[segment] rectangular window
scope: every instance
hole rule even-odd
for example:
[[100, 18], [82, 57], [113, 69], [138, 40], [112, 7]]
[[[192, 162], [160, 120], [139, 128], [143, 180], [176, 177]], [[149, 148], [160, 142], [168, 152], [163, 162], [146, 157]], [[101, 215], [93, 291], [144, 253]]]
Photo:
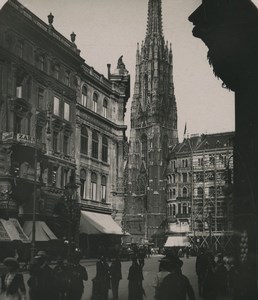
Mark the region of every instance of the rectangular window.
[[86, 183], [87, 185], [86, 180], [82, 179], [80, 180], [81, 184], [80, 194], [82, 199], [86, 199], [87, 196], [86, 195], [87, 188], [86, 185]]
[[93, 140], [92, 143], [92, 157], [98, 159], [98, 142]]
[[38, 88], [38, 97], [37, 101], [38, 99], [37, 107], [40, 109], [44, 109], [44, 90], [42, 88]]
[[69, 71], [66, 71], [65, 74], [65, 84], [68, 86], [70, 86], [70, 75]]
[[106, 119], [107, 117], [107, 107], [103, 107], [103, 114]]
[[17, 86], [16, 89], [16, 97], [18, 98], [22, 98], [22, 86]]
[[63, 187], [65, 187], [69, 182], [69, 170], [67, 169], [63, 169]]
[[106, 185], [101, 185], [101, 200], [102, 202], [106, 202]]
[[92, 200], [96, 201], [97, 199], [97, 183], [93, 182], [91, 182], [92, 194]]
[[39, 57], [39, 61], [38, 66], [39, 64], [39, 69], [42, 71], [44, 71], [44, 58], [41, 54]]
[[64, 103], [64, 119], [68, 121], [70, 121], [70, 105], [68, 103]]
[[65, 135], [64, 134], [63, 147], [63, 153], [66, 155], [70, 154], [69, 153], [69, 136]]
[[103, 162], [107, 162], [108, 160], [108, 146], [103, 144], [102, 147], [102, 160]]
[[86, 107], [87, 107], [87, 96], [83, 94], [82, 95], [82, 105]]
[[96, 112], [97, 112], [97, 101], [94, 101], [93, 99], [93, 111]]
[[56, 97], [54, 97], [54, 102], [53, 113], [58, 116], [60, 115], [60, 99]]
[[58, 132], [54, 132], [53, 135], [53, 151], [56, 152], [58, 151]]

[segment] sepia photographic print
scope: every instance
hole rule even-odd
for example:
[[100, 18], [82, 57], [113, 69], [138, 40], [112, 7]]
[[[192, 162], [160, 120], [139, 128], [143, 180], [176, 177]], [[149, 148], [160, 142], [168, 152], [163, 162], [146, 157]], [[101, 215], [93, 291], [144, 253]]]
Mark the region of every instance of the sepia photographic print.
[[257, 213], [258, 191], [258, 0], [0, 0], [0, 292], [0, 300], [220, 300], [258, 300], [258, 217]]

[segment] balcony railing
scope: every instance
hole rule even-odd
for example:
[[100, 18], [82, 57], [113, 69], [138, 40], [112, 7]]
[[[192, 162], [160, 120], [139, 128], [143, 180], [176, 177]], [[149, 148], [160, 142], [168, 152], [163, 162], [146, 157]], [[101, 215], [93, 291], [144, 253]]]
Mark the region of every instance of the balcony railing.
[[110, 211], [112, 210], [111, 203], [108, 203], [102, 202], [86, 199], [82, 199], [81, 201], [81, 205], [85, 207], [93, 210], [102, 211]]

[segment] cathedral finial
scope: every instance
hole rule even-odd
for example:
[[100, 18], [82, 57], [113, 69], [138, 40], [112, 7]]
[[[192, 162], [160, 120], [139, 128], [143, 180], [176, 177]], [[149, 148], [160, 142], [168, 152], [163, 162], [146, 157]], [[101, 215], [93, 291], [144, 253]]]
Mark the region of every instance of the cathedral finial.
[[162, 36], [163, 36], [162, 16], [162, 9], [161, 0], [149, 0], [148, 8], [148, 12], [147, 31], [147, 36], [154, 34], [156, 34]]

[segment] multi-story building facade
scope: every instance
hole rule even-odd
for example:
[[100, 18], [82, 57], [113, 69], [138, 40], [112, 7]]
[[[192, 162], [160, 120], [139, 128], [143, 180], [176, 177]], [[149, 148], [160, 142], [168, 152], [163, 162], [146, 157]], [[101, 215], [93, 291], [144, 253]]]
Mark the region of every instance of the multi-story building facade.
[[167, 191], [168, 199], [167, 203], [168, 223], [177, 223], [179, 229], [188, 222], [188, 234], [194, 246], [209, 245], [210, 241], [210, 235], [213, 235], [212, 242], [217, 247], [221, 246], [224, 247], [229, 241], [232, 231], [233, 211], [231, 186], [233, 163], [233, 132], [228, 132], [224, 133], [199, 135], [194, 135], [180, 143], [170, 151], [167, 181]]
[[125, 204], [124, 227], [131, 235], [130, 240], [136, 242], [140, 242], [153, 239], [156, 244], [159, 243], [157, 233], [166, 218], [165, 182], [166, 178], [165, 172], [167, 164], [167, 155], [169, 146], [173, 146], [178, 142], [177, 129], [177, 112], [172, 73], [172, 50], [164, 40], [162, 24], [161, 0], [149, 0], [148, 9], [148, 16], [146, 37], [141, 46], [137, 45], [136, 58], [136, 72], [134, 92], [131, 109], [131, 128], [129, 146], [128, 162], [127, 166], [128, 172], [128, 185], [127, 196]]
[[[1, 56], [0, 65], [0, 130], [1, 134], [0, 149], [0, 217], [19, 219], [24, 225], [25, 233], [31, 237], [33, 205], [35, 203], [37, 240], [48, 240], [50, 229], [46, 226], [46, 222], [59, 238], [67, 237], [67, 233], [62, 223], [66, 221], [54, 216], [60, 213], [67, 199], [67, 186], [72, 183], [77, 185], [73, 198], [80, 203], [82, 210], [105, 214], [113, 226], [111, 214], [115, 211], [118, 217], [123, 209], [123, 149], [125, 138], [124, 116], [126, 103], [129, 97], [129, 86], [130, 78], [121, 58], [115, 72], [107, 79], [85, 63], [75, 43], [76, 34], [72, 33], [70, 41], [56, 31], [53, 25], [54, 16], [50, 13], [47, 24], [15, 0], [8, 0], [1, 10], [0, 47]], [[6, 227], [3, 218], [2, 227]], [[115, 228], [118, 235], [119, 227]], [[51, 232], [52, 239], [56, 236]]]

